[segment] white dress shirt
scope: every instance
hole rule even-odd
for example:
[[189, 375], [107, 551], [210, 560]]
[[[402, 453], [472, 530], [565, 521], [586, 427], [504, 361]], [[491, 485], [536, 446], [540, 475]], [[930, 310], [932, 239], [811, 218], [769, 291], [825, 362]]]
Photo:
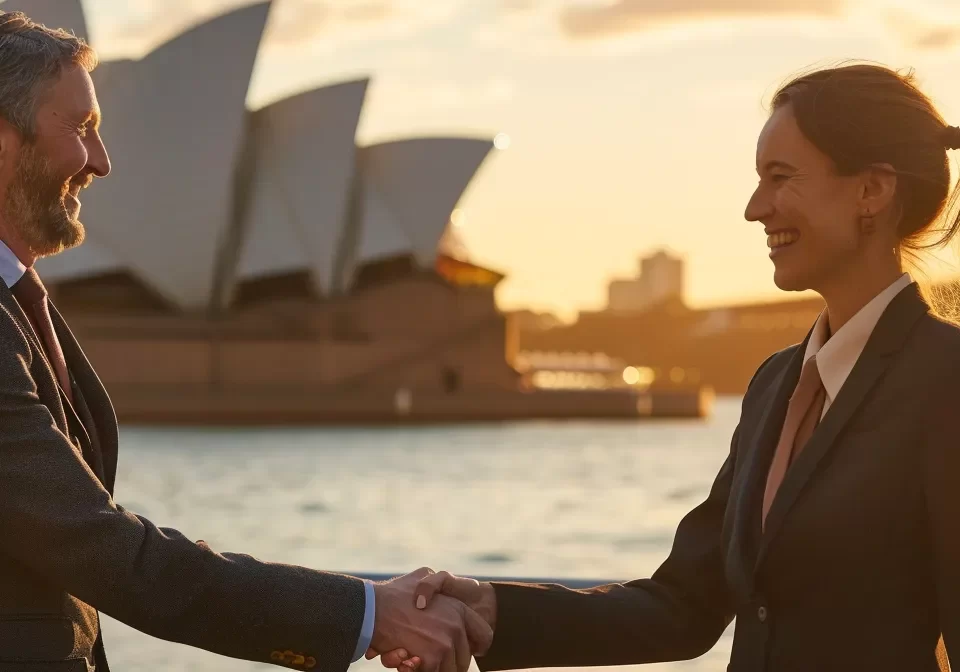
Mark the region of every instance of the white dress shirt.
[[8, 288], [12, 288], [21, 278], [26, 271], [26, 267], [6, 244], [0, 239], [0, 278]]
[[815, 324], [804, 354], [804, 363], [813, 356], [817, 357], [816, 364], [826, 393], [822, 418], [836, 397], [855, 365], [876, 325], [883, 313], [895, 296], [913, 282], [908, 273], [903, 273], [900, 277], [863, 307], [833, 335], [829, 337], [829, 327], [827, 310], [822, 311]]

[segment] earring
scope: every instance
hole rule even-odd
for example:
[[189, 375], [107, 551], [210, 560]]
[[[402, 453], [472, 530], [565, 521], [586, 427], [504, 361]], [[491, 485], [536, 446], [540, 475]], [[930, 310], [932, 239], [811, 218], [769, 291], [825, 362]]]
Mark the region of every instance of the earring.
[[860, 227], [863, 234], [873, 234], [875, 226], [873, 216], [869, 210], [867, 210], [861, 215], [860, 222]]

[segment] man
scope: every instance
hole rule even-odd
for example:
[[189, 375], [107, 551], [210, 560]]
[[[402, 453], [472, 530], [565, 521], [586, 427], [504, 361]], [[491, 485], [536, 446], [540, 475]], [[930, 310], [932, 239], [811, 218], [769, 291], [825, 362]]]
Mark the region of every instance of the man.
[[20, 13], [0, 13], [0, 443], [0, 670], [109, 672], [99, 626], [98, 609], [146, 633], [232, 657], [302, 669], [342, 672], [369, 647], [387, 651], [401, 646], [418, 655], [426, 669], [466, 672], [472, 649], [493, 636], [483, 619], [449, 597], [436, 610], [417, 612], [412, 590], [427, 569], [375, 586], [354, 578], [293, 566], [263, 562], [246, 555], [217, 553], [202, 541], [193, 543], [175, 530], [163, 529], [117, 505], [112, 499], [119, 436], [114, 411], [104, 388], [32, 268], [36, 260], [82, 243], [85, 229], [79, 220], [81, 190], [111, 172], [108, 156], [98, 132], [100, 112], [89, 72], [97, 65], [96, 53], [77, 37], [36, 24]]

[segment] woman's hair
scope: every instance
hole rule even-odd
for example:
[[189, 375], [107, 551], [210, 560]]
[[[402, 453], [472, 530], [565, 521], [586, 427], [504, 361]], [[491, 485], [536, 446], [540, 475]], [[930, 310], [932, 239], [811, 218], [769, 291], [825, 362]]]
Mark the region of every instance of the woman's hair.
[[[902, 251], [915, 263], [921, 250], [943, 246], [951, 241], [960, 229], [960, 187], [950, 197], [951, 177], [947, 150], [960, 147], [960, 129], [948, 125], [927, 96], [917, 88], [913, 72], [900, 73], [879, 65], [858, 63], [818, 70], [798, 76], [780, 88], [773, 98], [774, 111], [789, 104], [800, 130], [817, 148], [831, 159], [840, 174], [851, 175], [874, 164], [890, 164], [897, 175], [896, 200], [900, 215], [897, 226]], [[959, 306], [948, 307], [933, 305], [936, 310], [960, 317]], [[943, 302], [943, 294], [929, 297], [934, 304]]]

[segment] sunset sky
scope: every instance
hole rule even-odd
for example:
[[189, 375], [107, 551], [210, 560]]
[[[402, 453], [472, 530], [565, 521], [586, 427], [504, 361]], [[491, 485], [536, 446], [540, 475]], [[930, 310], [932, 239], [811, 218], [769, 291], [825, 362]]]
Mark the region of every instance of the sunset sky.
[[[952, 124], [960, 124], [960, 1], [941, 0], [276, 0], [248, 99], [252, 109], [311, 87], [364, 75], [374, 78], [358, 136], [361, 143], [419, 134], [510, 135], [510, 149], [492, 154], [460, 204], [467, 216], [460, 233], [474, 260], [509, 274], [498, 296], [504, 309], [525, 306], [571, 315], [577, 309], [602, 307], [609, 278], [633, 274], [637, 257], [662, 245], [688, 258], [688, 298], [695, 306], [776, 296], [761, 226], [743, 221], [742, 212], [756, 181], [754, 166], [755, 141], [772, 91], [788, 76], [809, 66], [856, 58], [916, 69], [922, 85]], [[84, 0], [92, 39], [105, 58], [139, 54], [199, 20], [249, 0]]]

